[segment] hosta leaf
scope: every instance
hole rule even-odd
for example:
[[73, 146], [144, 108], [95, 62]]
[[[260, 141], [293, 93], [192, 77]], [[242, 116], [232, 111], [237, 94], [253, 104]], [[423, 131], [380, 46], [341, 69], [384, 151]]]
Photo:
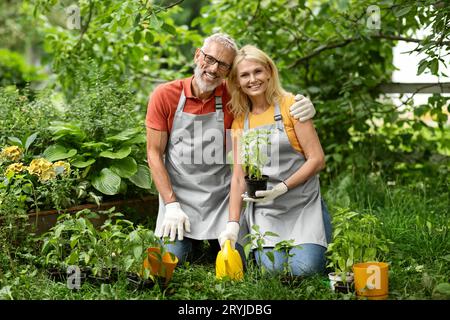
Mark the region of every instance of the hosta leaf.
[[122, 159], [128, 156], [131, 152], [131, 147], [127, 146], [128, 147], [124, 147], [116, 151], [104, 151], [99, 154], [100, 157], [103, 157], [113, 159]]
[[126, 158], [115, 160], [109, 168], [110, 168], [110, 170], [118, 175], [123, 178], [129, 178], [135, 174], [138, 170], [137, 164], [135, 159], [131, 157], [126, 157]]
[[142, 254], [143, 251], [142, 246], [136, 246], [133, 248], [133, 252], [135, 259], [139, 259]]
[[132, 182], [132, 183], [141, 188], [146, 189], [151, 189], [152, 183], [152, 179], [151, 174], [147, 166], [143, 165], [138, 165], [138, 168], [136, 173], [128, 179]]
[[93, 178], [91, 182], [95, 189], [96, 189], [104, 194], [111, 195], [117, 194], [120, 188], [121, 180], [120, 176], [113, 172], [107, 168], [101, 170], [99, 175]]
[[71, 162], [71, 165], [77, 168], [84, 168], [94, 163], [95, 163], [96, 159], [93, 158], [85, 160], [83, 157], [80, 157]]
[[79, 141], [83, 141], [86, 137], [86, 134], [82, 130], [78, 124], [62, 122], [60, 121], [55, 121], [50, 123], [52, 125], [47, 128], [52, 132], [53, 136], [54, 134], [53, 140], [57, 140], [66, 136], [71, 136]]
[[140, 132], [140, 128], [129, 128], [131, 129], [127, 129], [115, 135], [106, 138], [106, 141], [125, 141], [133, 137]]
[[27, 138], [25, 144], [25, 150], [28, 150], [30, 146], [35, 140], [37, 137], [38, 133], [36, 133], [38, 132], [34, 133]]
[[44, 150], [43, 154], [44, 158], [51, 162], [59, 160], [66, 159], [72, 157], [76, 154], [77, 154], [77, 150], [73, 149], [67, 150], [64, 146], [56, 144], [58, 145], [54, 145], [50, 146]]

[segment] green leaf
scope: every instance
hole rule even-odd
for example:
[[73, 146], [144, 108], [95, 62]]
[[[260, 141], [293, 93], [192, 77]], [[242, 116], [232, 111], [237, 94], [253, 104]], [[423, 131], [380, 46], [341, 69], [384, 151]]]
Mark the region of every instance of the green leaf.
[[71, 165], [77, 168], [84, 168], [96, 162], [96, 159], [93, 158], [85, 160], [84, 159], [83, 157], [80, 157], [75, 160], [71, 162]]
[[437, 75], [439, 67], [439, 63], [438, 59], [433, 59], [432, 61], [431, 59], [429, 66], [430, 64], [430, 70], [433, 75]]
[[139, 12], [136, 16], [135, 20], [134, 21], [134, 27], [138, 26], [141, 19], [141, 15]]
[[53, 139], [56, 140], [60, 139], [66, 136], [70, 136], [78, 140], [79, 141], [83, 141], [86, 137], [86, 136], [85, 132], [81, 129], [79, 124], [75, 123], [68, 123], [60, 121], [53, 121], [55, 122], [51, 122], [51, 127], [50, 125], [48, 129], [52, 132], [54, 136]]
[[25, 151], [27, 151], [32, 143], [34, 142], [38, 134], [38, 132], [35, 133], [31, 135], [26, 139], [25, 146]]
[[138, 170], [136, 160], [131, 157], [127, 157], [119, 160], [115, 160], [109, 168], [110, 168], [110, 170], [118, 175], [122, 178], [129, 178], [134, 175], [137, 171]]
[[158, 20], [157, 16], [153, 13], [150, 17], [150, 23], [151, 27], [157, 30], [159, 30], [161, 28], [162, 24], [163, 23], [159, 20]]
[[117, 151], [104, 151], [99, 154], [100, 157], [103, 157], [113, 159], [122, 159], [128, 156], [131, 152], [131, 147], [129, 146], [125, 146], [127, 147], [123, 147]]
[[130, 128], [132, 129], [127, 129], [117, 134], [106, 138], [106, 141], [125, 141], [130, 139], [140, 132], [140, 129], [138, 128]]
[[145, 39], [148, 44], [153, 44], [154, 40], [154, 36], [153, 36], [152, 32], [148, 31], [145, 34]]
[[138, 165], [138, 168], [136, 174], [135, 174], [129, 178], [130, 181], [137, 186], [144, 189], [151, 189], [152, 183], [152, 179], [150, 171], [148, 167], [144, 165]]
[[93, 187], [104, 194], [110, 195], [114, 195], [118, 193], [120, 188], [121, 180], [120, 176], [113, 172], [107, 168], [101, 170], [99, 175], [93, 178], [91, 182]]
[[134, 246], [133, 251], [133, 252], [135, 259], [139, 259], [141, 256], [143, 251], [142, 246]]
[[413, 7], [411, 6], [413, 5], [409, 5], [402, 8], [400, 7], [394, 9], [394, 14], [397, 18], [405, 15], [410, 12]]
[[77, 154], [77, 150], [73, 149], [67, 150], [64, 146], [57, 144], [58, 145], [54, 145], [50, 146], [44, 150], [43, 154], [44, 158], [51, 162], [58, 161], [56, 160], [66, 159], [72, 157], [76, 154]]
[[73, 250], [68, 258], [67, 263], [69, 265], [73, 265], [78, 264], [78, 252], [79, 251], [75, 250], [74, 251]]
[[171, 25], [164, 23], [163, 24], [161, 28], [167, 32], [173, 35], [176, 35], [176, 31], [175, 27], [174, 27]]
[[133, 38], [134, 43], [137, 44], [140, 42], [142, 35], [141, 37], [141, 32], [140, 30], [136, 30], [134, 33]]
[[19, 138], [15, 137], [8, 137], [8, 142], [13, 145], [15, 145], [22, 146], [22, 142]]

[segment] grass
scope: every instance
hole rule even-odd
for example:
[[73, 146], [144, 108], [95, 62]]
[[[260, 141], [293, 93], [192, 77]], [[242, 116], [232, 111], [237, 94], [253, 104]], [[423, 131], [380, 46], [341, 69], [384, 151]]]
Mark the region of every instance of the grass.
[[[375, 214], [382, 220], [384, 234], [393, 241], [387, 261], [390, 265], [389, 278], [389, 299], [450, 299], [448, 288], [450, 281], [450, 231], [448, 182], [444, 176], [439, 180], [427, 180], [411, 183], [398, 181], [387, 183], [379, 176], [368, 176], [355, 178], [350, 176], [342, 176], [326, 189], [322, 189], [331, 213], [335, 207], [349, 207], [353, 210]], [[0, 280], [0, 298], [28, 299], [114, 299], [203, 300], [207, 299], [246, 300], [267, 300], [354, 299], [353, 294], [331, 293], [326, 274], [304, 279], [287, 278], [283, 276], [262, 275], [251, 262], [242, 282], [219, 281], [215, 279], [214, 257], [192, 264], [187, 263], [177, 268], [169, 285], [165, 289], [157, 285], [152, 288], [141, 290], [129, 286], [127, 279], [120, 279], [116, 283], [97, 285], [84, 283], [80, 290], [71, 290], [63, 283], [50, 280], [43, 271], [31, 266], [16, 262], [13, 270], [4, 271], [3, 276]]]

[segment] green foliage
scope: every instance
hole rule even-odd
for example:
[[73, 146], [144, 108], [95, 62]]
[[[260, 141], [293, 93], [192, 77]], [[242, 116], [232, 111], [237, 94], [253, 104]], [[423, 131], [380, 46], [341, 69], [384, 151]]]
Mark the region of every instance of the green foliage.
[[269, 157], [267, 156], [268, 148], [270, 144], [270, 140], [271, 130], [259, 129], [254, 130], [250, 130], [243, 133], [240, 142], [240, 161], [242, 161], [242, 165], [245, 173], [250, 179], [261, 180], [262, 178], [262, 170], [265, 164], [269, 161]]
[[165, 6], [161, 4], [132, 0], [123, 1], [113, 0], [106, 1], [96, 0], [80, 2], [79, 7], [81, 19], [80, 29], [69, 29], [67, 21], [73, 18], [65, 12], [72, 3], [62, 1], [34, 0], [36, 16], [40, 20], [39, 29], [46, 35], [44, 47], [51, 57], [53, 71], [58, 75], [59, 81], [67, 95], [72, 98], [76, 96], [82, 83], [89, 80], [89, 66], [98, 72], [107, 73], [111, 82], [120, 83], [125, 80], [132, 83], [135, 88], [139, 88], [145, 94], [141, 98], [147, 97], [149, 90], [153, 83], [179, 77], [187, 73], [189, 68], [188, 63], [192, 57], [186, 59], [179, 50], [180, 46], [190, 43], [193, 39], [197, 40], [199, 36], [185, 27], [176, 25], [171, 15], [181, 10], [176, 6]]
[[92, 269], [93, 275], [102, 274], [109, 274], [115, 269], [121, 272], [132, 272], [139, 273], [142, 267], [142, 263], [147, 253], [145, 248], [159, 246], [159, 240], [151, 231], [141, 226], [134, 226], [132, 222], [124, 219], [122, 214], [112, 208], [108, 211], [99, 213], [103, 216], [103, 223], [98, 230], [92, 222], [100, 220], [101, 216], [88, 210], [79, 211], [75, 215], [65, 214], [60, 216], [56, 225], [48, 232], [42, 236], [43, 241], [41, 250], [42, 258], [41, 263], [45, 266], [56, 266], [64, 269], [71, 265]]
[[38, 139], [34, 143], [31, 151], [35, 151], [39, 150], [49, 142], [50, 138], [50, 133], [47, 129], [51, 120], [59, 117], [59, 113], [53, 104], [49, 96], [49, 92], [45, 90], [39, 93], [32, 102], [25, 94], [12, 87], [4, 88], [0, 87], [0, 119], [0, 146], [9, 143], [8, 137], [15, 137], [21, 140], [25, 139], [35, 133], [37, 133]]
[[25, 60], [23, 56], [18, 53], [10, 51], [6, 49], [0, 49], [0, 87], [10, 85], [15, 85], [22, 90], [28, 83], [33, 82], [40, 80], [43, 80], [43, 74], [35, 67], [28, 65]]
[[[70, 164], [63, 162], [57, 162], [53, 163], [41, 158], [32, 159], [29, 163], [24, 160], [28, 158], [24, 155], [14, 161], [9, 160], [2, 155], [0, 157], [0, 200], [5, 205], [0, 211], [0, 216], [5, 215], [7, 216], [12, 215], [16, 212], [18, 217], [32, 210], [37, 211], [47, 209], [56, 209], [58, 211], [76, 204], [79, 200], [75, 195], [75, 189], [78, 179], [78, 172], [70, 169]], [[16, 211], [20, 208], [19, 212]]]
[[362, 214], [351, 210], [347, 208], [338, 208], [333, 215], [332, 223], [333, 225], [333, 240], [328, 246], [327, 253], [329, 257], [329, 262], [328, 267], [333, 268], [335, 272], [344, 275], [351, 271], [353, 264], [360, 262], [383, 261], [389, 251], [389, 245], [393, 243], [386, 238], [381, 229], [382, 222], [374, 215], [366, 213]]
[[82, 170], [82, 177], [91, 183], [93, 187], [102, 193], [108, 195], [114, 195], [120, 192], [126, 193], [126, 186], [125, 181], [131, 182], [141, 188], [151, 189], [151, 179], [150, 174], [145, 172], [145, 167], [141, 164], [139, 168], [141, 173], [145, 173], [143, 177], [135, 177], [138, 172], [138, 163], [145, 163], [141, 155], [141, 149], [145, 143], [145, 139], [142, 127], [130, 128], [109, 136], [104, 136], [97, 140], [90, 140], [92, 136], [82, 129], [80, 124], [73, 122], [53, 122], [49, 128], [53, 133], [56, 144], [50, 145], [43, 153], [45, 158], [50, 161], [65, 159], [71, 162], [73, 166]]
[[[420, 73], [428, 67], [435, 75], [439, 65], [449, 53], [448, 38], [450, 29], [442, 27], [448, 23], [449, 7], [432, 0], [420, 1], [385, 1], [374, 4], [380, 9], [381, 23], [379, 29], [371, 27], [370, 22], [373, 17], [366, 10], [375, 3], [368, 1], [283, 1], [279, 0], [261, 1], [246, 1], [230, 0], [225, 1], [215, 1], [213, 5], [203, 7], [201, 16], [193, 21], [193, 26], [201, 27], [204, 32], [223, 31], [236, 38], [240, 44], [254, 44], [272, 56], [279, 69], [282, 82], [289, 91], [309, 95], [319, 113], [314, 120], [326, 155], [327, 167], [324, 174], [332, 177], [344, 170], [381, 171], [395, 175], [399, 166], [407, 158], [408, 169], [421, 164], [421, 157], [437, 153], [437, 143], [430, 142], [425, 145], [417, 131], [424, 127], [433, 132], [444, 130], [449, 114], [444, 112], [449, 99], [439, 95], [438, 104], [431, 101], [425, 106], [415, 107], [409, 102], [406, 108], [399, 108], [385, 98], [381, 103], [379, 84], [390, 82], [394, 70], [392, 49], [399, 39], [418, 43], [415, 51], [427, 54], [419, 69]], [[418, 40], [410, 35], [426, 26], [431, 28], [430, 35]], [[436, 129], [423, 122], [423, 115], [430, 113], [440, 128]]]

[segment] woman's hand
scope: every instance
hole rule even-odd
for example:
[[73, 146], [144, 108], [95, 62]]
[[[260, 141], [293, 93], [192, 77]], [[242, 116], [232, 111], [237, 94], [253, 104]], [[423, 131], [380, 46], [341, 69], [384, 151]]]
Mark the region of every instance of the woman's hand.
[[258, 191], [255, 192], [255, 196], [260, 197], [262, 198], [251, 198], [246, 194], [242, 194], [243, 200], [249, 202], [263, 203], [267, 203], [272, 201], [276, 198], [282, 195], [288, 191], [288, 188], [284, 182], [278, 183], [275, 187], [270, 190]]

